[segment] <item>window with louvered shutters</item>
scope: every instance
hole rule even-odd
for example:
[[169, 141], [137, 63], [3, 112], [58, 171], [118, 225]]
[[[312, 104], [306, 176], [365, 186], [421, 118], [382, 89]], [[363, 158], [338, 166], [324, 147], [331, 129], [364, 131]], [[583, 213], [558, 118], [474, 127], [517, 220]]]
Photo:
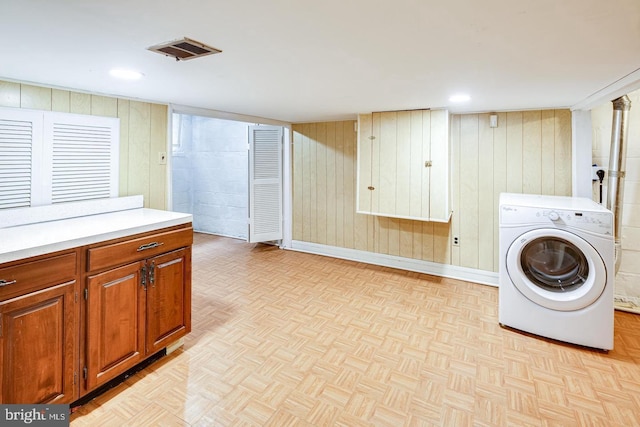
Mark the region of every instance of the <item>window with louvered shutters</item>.
[[249, 158], [249, 238], [249, 242], [258, 242], [278, 240], [282, 239], [283, 230], [282, 219], [282, 150], [283, 128], [275, 126], [249, 126], [249, 141], [250, 145]]
[[118, 187], [118, 164], [119, 120], [113, 118], [38, 111], [22, 109], [0, 108], [0, 209], [35, 206], [101, 198], [117, 197]]

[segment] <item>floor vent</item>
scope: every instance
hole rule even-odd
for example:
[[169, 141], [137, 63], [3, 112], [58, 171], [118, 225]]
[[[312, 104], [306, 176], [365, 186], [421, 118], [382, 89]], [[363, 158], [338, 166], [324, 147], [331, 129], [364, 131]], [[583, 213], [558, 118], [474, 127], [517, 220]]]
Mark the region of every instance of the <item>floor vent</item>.
[[182, 61], [222, 52], [221, 50], [215, 48], [194, 40], [185, 37], [181, 39], [156, 45], [149, 47], [148, 50], [172, 57], [178, 61]]

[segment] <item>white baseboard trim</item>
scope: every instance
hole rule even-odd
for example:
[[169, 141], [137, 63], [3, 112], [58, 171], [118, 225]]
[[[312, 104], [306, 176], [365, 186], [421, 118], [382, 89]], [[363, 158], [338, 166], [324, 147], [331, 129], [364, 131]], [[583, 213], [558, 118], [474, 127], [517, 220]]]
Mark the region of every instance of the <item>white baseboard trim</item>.
[[194, 228], [194, 232], [216, 236], [229, 238], [243, 241], [247, 241], [247, 237], [241, 237], [225, 234], [207, 231], [200, 230]]
[[625, 311], [637, 314], [640, 314], [640, 297], [629, 297], [627, 296], [614, 294], [614, 306], [616, 310]]
[[291, 246], [283, 248], [285, 249], [360, 262], [387, 267], [461, 280], [497, 287], [499, 283], [498, 277], [498, 273], [494, 272], [426, 261], [364, 251], [337, 247], [307, 242], [292, 240]]

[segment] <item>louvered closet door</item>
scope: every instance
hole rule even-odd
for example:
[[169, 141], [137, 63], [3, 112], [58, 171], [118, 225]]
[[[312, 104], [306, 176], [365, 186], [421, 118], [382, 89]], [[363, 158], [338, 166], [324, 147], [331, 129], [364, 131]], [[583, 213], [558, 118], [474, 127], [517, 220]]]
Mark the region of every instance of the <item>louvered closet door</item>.
[[113, 197], [118, 195], [118, 160], [119, 128], [117, 119], [101, 118], [86, 116], [53, 113], [45, 116], [45, 139], [52, 142], [45, 147], [51, 151], [44, 156], [50, 160], [51, 180], [51, 204]]
[[283, 236], [282, 192], [282, 152], [283, 128], [274, 126], [249, 126], [249, 229], [248, 242], [257, 242], [281, 240]]
[[23, 207], [30, 207], [33, 200], [32, 192], [42, 193], [40, 186], [43, 179], [42, 168], [33, 171], [32, 166], [34, 160], [42, 157], [39, 143], [34, 146], [34, 141], [40, 141], [42, 137], [42, 114], [31, 111], [3, 109], [0, 112], [0, 209]]

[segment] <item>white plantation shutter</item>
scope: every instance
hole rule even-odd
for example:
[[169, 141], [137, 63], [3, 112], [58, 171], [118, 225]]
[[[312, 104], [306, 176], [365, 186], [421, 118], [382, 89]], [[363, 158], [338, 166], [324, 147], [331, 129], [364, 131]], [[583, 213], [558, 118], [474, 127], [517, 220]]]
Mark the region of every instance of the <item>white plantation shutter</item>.
[[33, 173], [32, 164], [41, 154], [36, 145], [34, 148], [34, 140], [41, 140], [42, 114], [26, 111], [7, 110], [0, 113], [0, 209], [23, 207], [29, 207], [32, 203], [32, 193], [39, 185], [37, 173]]
[[283, 131], [282, 127], [270, 126], [249, 126], [249, 225], [248, 242], [255, 242], [271, 241], [282, 239], [283, 232], [282, 219], [282, 147]]
[[35, 206], [74, 201], [114, 197], [118, 196], [118, 170], [119, 120], [112, 118], [7, 108], [0, 108], [0, 209]]
[[114, 197], [117, 193], [117, 163], [118, 153], [117, 146], [114, 141], [119, 130], [113, 120], [97, 121], [91, 116], [71, 116], [64, 114], [49, 115], [45, 123], [45, 128], [48, 132], [47, 139], [52, 141], [51, 150], [51, 204], [66, 202]]

